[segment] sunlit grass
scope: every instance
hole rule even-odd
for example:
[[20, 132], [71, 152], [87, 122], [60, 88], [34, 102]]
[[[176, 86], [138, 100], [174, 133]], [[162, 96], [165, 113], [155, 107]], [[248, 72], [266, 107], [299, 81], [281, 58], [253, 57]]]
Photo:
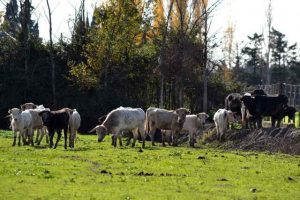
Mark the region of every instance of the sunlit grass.
[[11, 131], [0, 131], [0, 199], [300, 199], [300, 159], [296, 156], [235, 151], [227, 152], [220, 149], [205, 148], [205, 147], [194, 149], [186, 147], [164, 147], [159, 146], [151, 147], [148, 141], [145, 149], [141, 150], [141, 143], [137, 144], [135, 148], [127, 147], [112, 148], [110, 138], [106, 137], [104, 143], [98, 143], [96, 135], [79, 135], [76, 145], [74, 150], [64, 150], [62, 140], [57, 149], [48, 149], [44, 140], [41, 147], [20, 146], [12, 147]]

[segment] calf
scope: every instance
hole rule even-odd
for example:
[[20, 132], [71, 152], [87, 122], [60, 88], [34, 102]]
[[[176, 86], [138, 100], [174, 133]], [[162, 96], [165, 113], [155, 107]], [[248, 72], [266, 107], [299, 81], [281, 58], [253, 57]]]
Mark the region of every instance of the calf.
[[24, 146], [26, 143], [27, 145], [26, 137], [30, 138], [29, 139], [29, 143], [33, 146], [33, 136], [32, 121], [32, 117], [29, 111], [23, 111], [17, 108], [13, 108], [13, 109], [8, 110], [8, 112], [11, 117], [11, 126], [14, 133], [14, 137], [13, 146], [15, 146], [16, 142], [17, 134], [19, 130], [18, 143], [19, 147], [20, 145], [20, 140], [22, 136]]
[[282, 112], [280, 112], [276, 115], [273, 115], [271, 118], [272, 127], [275, 127], [275, 123], [276, 123], [276, 127], [280, 127], [280, 124], [282, 120], [285, 117], [283, 116], [288, 116], [290, 120], [291, 119], [294, 119], [296, 111], [298, 111], [293, 107], [289, 106], [285, 106], [287, 107], [284, 107]]
[[39, 113], [45, 110], [51, 111], [50, 110], [49, 108], [45, 108], [43, 105], [39, 105], [34, 109], [28, 109], [28, 110], [32, 116], [32, 125], [33, 131], [36, 130], [37, 130], [37, 134], [36, 138], [35, 143], [37, 143], [37, 145], [41, 145], [40, 144], [44, 136], [46, 135], [46, 141], [48, 144], [49, 137], [46, 129], [47, 129], [43, 124], [43, 122], [41, 116], [39, 116]]
[[[59, 141], [61, 137], [61, 133], [63, 129], [64, 131], [64, 148], [67, 149], [67, 134], [69, 123], [69, 113], [66, 109], [62, 109], [57, 111], [52, 111], [46, 110], [39, 113], [39, 117], [40, 115], [42, 118], [43, 123], [47, 128], [49, 133], [50, 139], [50, 145], [49, 143], [50, 148], [56, 148]], [[53, 139], [55, 131], [57, 132], [58, 136], [55, 145], [53, 145]]]
[[145, 119], [145, 112], [140, 108], [119, 107], [109, 113], [104, 121], [101, 125], [98, 125], [91, 130], [90, 133], [96, 131], [96, 132], [98, 136], [98, 142], [101, 142], [104, 138], [107, 133], [111, 132], [113, 136], [112, 139], [112, 143], [116, 148], [117, 142], [117, 137], [119, 140], [120, 146], [122, 146], [122, 141], [121, 139], [123, 130], [124, 131], [132, 131], [134, 139], [132, 145], [134, 148], [135, 144], [135, 143], [138, 138], [138, 134], [140, 133], [143, 144], [142, 146], [144, 149], [145, 145], [145, 131], [144, 127]]
[[241, 99], [240, 101], [241, 95], [238, 93], [232, 93], [228, 95], [225, 99], [225, 109], [228, 110], [233, 111], [231, 112], [236, 113], [236, 115], [241, 116]]
[[223, 141], [224, 138], [227, 131], [228, 124], [229, 122], [233, 122], [235, 121], [234, 117], [233, 112], [225, 109], [220, 109], [215, 113], [213, 118], [215, 123], [217, 132], [217, 136], [219, 141]]
[[147, 124], [150, 128], [150, 135], [152, 142], [153, 147], [155, 145], [154, 140], [154, 136], [156, 129], [158, 129], [171, 130], [172, 132], [173, 146], [177, 146], [177, 140], [180, 132], [186, 119], [186, 115], [190, 113], [187, 109], [183, 108], [176, 109], [175, 111], [156, 108], [154, 108], [149, 111], [147, 118], [146, 126]]
[[187, 115], [186, 114], [186, 119], [183, 125], [182, 131], [188, 131], [189, 133], [189, 143], [191, 147], [194, 147], [194, 145], [196, 142], [196, 135], [197, 131], [204, 127], [206, 120], [209, 116], [205, 113], [197, 113], [199, 114]]

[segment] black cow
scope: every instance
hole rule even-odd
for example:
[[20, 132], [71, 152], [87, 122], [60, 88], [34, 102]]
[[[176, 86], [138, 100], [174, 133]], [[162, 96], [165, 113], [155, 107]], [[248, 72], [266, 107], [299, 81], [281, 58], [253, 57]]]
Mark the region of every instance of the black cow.
[[290, 117], [288, 118], [290, 119], [294, 119], [296, 111], [297, 111], [294, 107], [290, 106], [288, 106], [283, 109], [283, 112], [278, 113], [276, 116], [272, 116], [271, 119], [272, 123], [272, 127], [274, 127], [276, 122], [276, 127], [280, 127], [281, 120], [286, 116]]
[[[270, 116], [275, 119], [276, 117], [276, 120], [280, 114], [281, 116], [287, 106], [288, 100], [287, 96], [283, 95], [273, 96], [246, 96], [244, 95], [241, 99], [247, 109], [249, 113], [253, 119], [254, 120], [252, 121], [257, 122], [258, 129], [262, 127], [262, 118], [265, 116]], [[273, 126], [275, 125], [275, 121], [272, 125]]]
[[[42, 119], [44, 124], [47, 128], [49, 133], [50, 139], [50, 148], [56, 148], [59, 141], [61, 137], [61, 133], [63, 129], [64, 131], [64, 142], [65, 140], [64, 148], [67, 149], [67, 133], [69, 122], [69, 113], [64, 109], [60, 109], [62, 110], [54, 111], [43, 111], [38, 114], [42, 117]], [[55, 131], [57, 132], [58, 136], [55, 145], [53, 145], [53, 138]]]

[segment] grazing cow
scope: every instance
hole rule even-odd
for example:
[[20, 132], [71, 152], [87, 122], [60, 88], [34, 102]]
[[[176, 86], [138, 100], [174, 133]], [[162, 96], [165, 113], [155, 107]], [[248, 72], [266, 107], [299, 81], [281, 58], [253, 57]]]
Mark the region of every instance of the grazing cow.
[[[265, 116], [269, 116], [277, 118], [278, 115], [282, 115], [280, 113], [284, 112], [284, 108], [287, 107], [288, 100], [287, 96], [283, 95], [273, 96], [253, 96], [245, 95], [240, 99], [244, 102], [245, 107], [249, 112], [253, 119], [253, 121], [257, 122], [257, 127], [260, 128], [262, 127], [262, 118]], [[276, 123], [272, 123], [272, 127], [274, 127]]]
[[138, 137], [139, 132], [142, 140], [143, 142], [142, 146], [144, 149], [145, 145], [145, 131], [144, 127], [145, 119], [145, 112], [140, 108], [119, 107], [109, 113], [104, 121], [101, 125], [98, 125], [91, 130], [90, 133], [96, 131], [96, 132], [98, 136], [98, 142], [104, 141], [103, 140], [105, 136], [105, 135], [111, 132], [113, 137], [112, 142], [112, 143], [116, 148], [117, 142], [117, 137], [119, 140], [120, 146], [122, 146], [122, 141], [121, 139], [123, 130], [124, 131], [132, 131], [134, 139], [132, 145], [133, 148]]
[[48, 144], [49, 137], [46, 128], [43, 123], [43, 121], [39, 113], [45, 110], [51, 111], [50, 110], [49, 108], [45, 108], [43, 105], [39, 105], [34, 109], [28, 109], [28, 110], [32, 116], [32, 127], [34, 132], [35, 128], [37, 130], [37, 134], [35, 144], [36, 142], [39, 146], [44, 136], [46, 135], [46, 141]]
[[33, 103], [26, 103], [21, 105], [20, 106], [22, 111], [28, 110], [29, 109], [33, 109], [37, 108], [37, 105]]
[[205, 112], [191, 115], [186, 115], [186, 119], [183, 125], [182, 131], [188, 131], [189, 133], [189, 143], [191, 147], [194, 147], [194, 143], [196, 143], [196, 135], [197, 131], [204, 127], [206, 120], [209, 116], [205, 113], [203, 113]]
[[[69, 123], [69, 113], [66, 109], [62, 109], [57, 111], [52, 111], [46, 110], [39, 113], [40, 116], [42, 117], [43, 123], [47, 128], [49, 133], [50, 139], [50, 145], [49, 143], [50, 148], [56, 148], [61, 137], [61, 133], [63, 129], [64, 131], [64, 148], [67, 149], [67, 134]], [[58, 136], [55, 145], [53, 145], [53, 139], [55, 131], [57, 132]]]
[[224, 138], [227, 130], [228, 124], [229, 122], [233, 122], [235, 121], [234, 117], [233, 112], [225, 109], [220, 109], [215, 113], [213, 118], [216, 126], [218, 140], [221, 141], [223, 141]]
[[69, 128], [70, 132], [69, 145], [70, 148], [74, 148], [77, 132], [81, 124], [81, 119], [80, 115], [76, 109], [74, 109], [64, 108], [68, 111], [69, 115]]
[[241, 99], [240, 101], [241, 95], [238, 93], [232, 93], [228, 95], [225, 99], [225, 109], [228, 110], [232, 111], [234, 113], [239, 116], [241, 116]]
[[283, 112], [280, 112], [276, 115], [271, 116], [271, 119], [272, 127], [275, 127], [275, 123], [276, 123], [276, 127], [280, 127], [280, 124], [282, 120], [285, 117], [283, 116], [288, 116], [290, 120], [291, 119], [294, 119], [296, 111], [297, 111], [294, 107], [290, 106], [287, 106], [283, 108]]
[[147, 116], [147, 123], [150, 128], [150, 135], [152, 142], [153, 147], [155, 145], [154, 140], [154, 136], [156, 129], [158, 129], [171, 130], [172, 132], [173, 146], [177, 146], [177, 140], [180, 132], [186, 119], [186, 115], [190, 113], [186, 108], [181, 108], [174, 110], [176, 111], [170, 110], [160, 109], [156, 108], [149, 111], [149, 116]]
[[22, 136], [23, 141], [23, 145], [27, 144], [26, 138], [28, 137], [29, 138], [29, 142], [33, 147], [33, 138], [32, 121], [32, 117], [29, 111], [23, 111], [17, 108], [13, 108], [9, 110], [8, 111], [8, 112], [11, 117], [11, 126], [14, 133], [14, 138], [13, 145], [14, 147], [16, 143], [17, 133], [19, 130], [18, 140], [18, 144], [20, 147], [20, 140]]

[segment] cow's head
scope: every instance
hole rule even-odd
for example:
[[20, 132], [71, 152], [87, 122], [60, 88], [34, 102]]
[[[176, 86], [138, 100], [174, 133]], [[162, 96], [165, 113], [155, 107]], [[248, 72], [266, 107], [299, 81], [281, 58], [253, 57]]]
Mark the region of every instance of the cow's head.
[[51, 121], [51, 116], [52, 118], [53, 112], [52, 114], [49, 110], [46, 110], [39, 112], [39, 115], [42, 119], [44, 125], [49, 126]]
[[17, 108], [13, 108], [9, 110], [8, 109], [8, 113], [15, 122], [19, 120], [20, 116], [20, 115], [22, 112], [23, 111]]
[[199, 120], [202, 126], [204, 126], [205, 123], [209, 116], [209, 115], [204, 112], [200, 113], [199, 114], [198, 112], [197, 117]]
[[98, 136], [98, 142], [102, 142], [107, 133], [108, 132], [106, 127], [102, 125], [97, 125], [97, 126], [93, 128], [93, 129], [88, 132], [91, 133], [95, 131], [96, 131], [96, 133]]
[[188, 109], [184, 108], [178, 108], [180, 109], [176, 109], [175, 111], [178, 117], [177, 118], [177, 123], [182, 124], [185, 122], [186, 116], [186, 115], [191, 113], [190, 112]]
[[20, 106], [22, 111], [29, 109], [33, 109], [38, 108], [36, 107], [38, 106], [33, 103], [26, 103], [21, 105]]
[[294, 107], [290, 106], [286, 106], [288, 107], [285, 107], [284, 112], [285, 115], [289, 117], [289, 119], [294, 119], [295, 115], [295, 114], [297, 111]]
[[231, 110], [231, 111], [239, 113], [241, 108], [241, 95], [236, 93], [228, 95], [227, 99], [228, 101], [227, 100], [228, 104], [227, 103], [228, 107], [229, 108], [226, 108]]

